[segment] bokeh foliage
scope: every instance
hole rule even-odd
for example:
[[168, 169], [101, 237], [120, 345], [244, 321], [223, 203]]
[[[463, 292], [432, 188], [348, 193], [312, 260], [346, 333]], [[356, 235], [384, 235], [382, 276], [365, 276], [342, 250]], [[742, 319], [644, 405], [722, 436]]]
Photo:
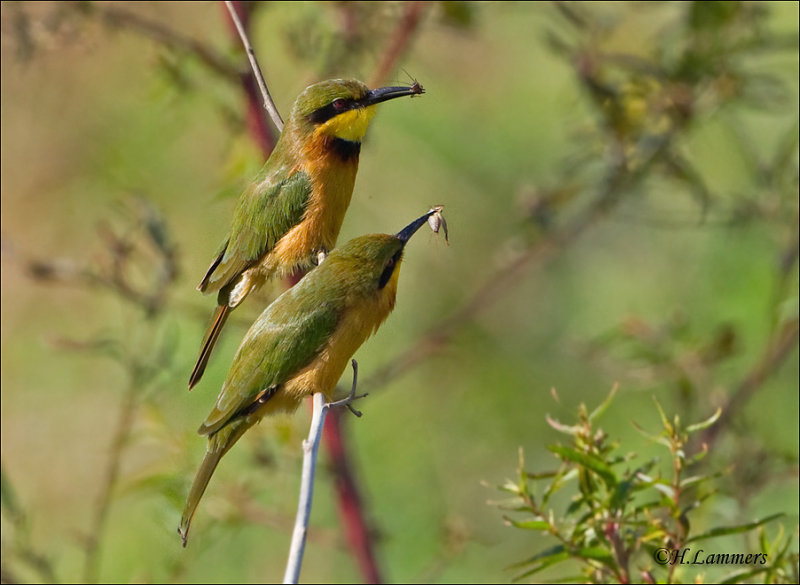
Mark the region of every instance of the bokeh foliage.
[[[354, 198], [340, 237], [396, 230], [434, 204], [444, 204], [451, 239], [418, 237], [406, 253], [396, 312], [356, 356], [370, 396], [360, 407], [366, 416], [348, 424], [380, 555], [388, 580], [481, 582], [514, 577], [503, 569], [543, 546], [507, 526], [486, 500], [515, 463], [517, 447], [524, 447], [528, 471], [553, 465], [542, 446], [554, 440], [542, 414], [566, 420], [580, 402], [594, 404], [616, 380], [621, 388], [603, 422], [623, 444], [637, 435], [631, 420], [648, 429], [662, 426], [651, 397], [684, 420], [700, 420], [723, 408], [705, 463], [714, 472], [729, 468], [713, 501], [692, 519], [704, 530], [783, 513], [784, 530], [796, 531], [798, 511], [798, 267], [798, 12], [797, 3], [458, 3], [429, 3], [393, 81], [420, 80], [427, 95], [382, 108], [364, 146]], [[223, 340], [201, 386], [189, 395], [183, 390], [212, 301], [193, 290], [227, 226], [234, 198], [262, 163], [246, 126], [238, 72], [244, 65], [219, 4], [2, 3], [2, 352], [3, 580], [276, 581], [282, 573], [299, 472], [299, 445], [307, 425], [306, 413], [263, 423], [225, 458], [202, 505], [190, 548], [181, 550], [175, 531], [183, 498], [205, 445], [193, 432], [208, 411], [243, 331], [278, 287], [247, 307]], [[306, 84], [331, 75], [371, 78], [406, 7], [403, 3], [257, 3], [251, 33], [271, 91], [283, 113]], [[357, 580], [324, 479], [317, 492], [304, 581]]]

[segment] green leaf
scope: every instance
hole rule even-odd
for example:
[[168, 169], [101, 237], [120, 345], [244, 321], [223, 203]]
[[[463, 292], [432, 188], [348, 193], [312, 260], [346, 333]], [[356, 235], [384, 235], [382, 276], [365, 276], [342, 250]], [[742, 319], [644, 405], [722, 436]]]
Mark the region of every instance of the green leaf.
[[705, 458], [708, 454], [708, 446], [705, 444], [703, 444], [701, 449], [696, 453], [687, 459], [687, 466], [692, 465], [700, 461]]
[[636, 489], [635, 481], [627, 479], [620, 482], [617, 486], [612, 495], [610, 504], [612, 512], [618, 510], [622, 510], [625, 508], [625, 504], [630, 500], [630, 496]]
[[524, 452], [521, 446], [518, 449], [518, 459], [519, 463], [518, 467], [519, 489], [521, 495], [526, 495], [529, 493], [527, 479], [527, 475], [525, 471], [524, 458]]
[[668, 419], [662, 407], [654, 395], [653, 399], [655, 403], [664, 428], [670, 436], [675, 433], [675, 429], [671, 422]]
[[749, 570], [738, 571], [719, 581], [721, 585], [727, 584], [740, 583], [744, 582], [761, 573], [767, 571], [770, 567], [760, 567], [760, 568]]
[[667, 481], [662, 479], [658, 481], [653, 484], [653, 488], [671, 500], [674, 499], [675, 494], [674, 489]]
[[553, 548], [561, 548], [562, 552], [552, 554], [538, 561], [536, 566], [529, 570], [513, 578], [513, 581], [518, 581], [536, 573], [550, 566], [569, 559], [570, 555], [559, 546]]
[[654, 435], [646, 431], [634, 421], [632, 421], [632, 424], [637, 431], [641, 434], [647, 438], [652, 441], [663, 445], [671, 449], [672, 447], [672, 442], [668, 438], [661, 435]]
[[615, 383], [606, 399], [588, 416], [588, 420], [593, 421], [604, 413], [610, 405], [618, 389], [618, 384]]
[[725, 474], [719, 472], [709, 475], [693, 476], [685, 478], [680, 481], [680, 485], [681, 489], [685, 489], [694, 486], [699, 485], [710, 480], [719, 478], [721, 476]]
[[718, 408], [716, 412], [712, 416], [707, 419], [696, 424], [690, 425], [686, 428], [686, 432], [690, 434], [694, 433], [698, 431], [703, 430], [715, 424], [720, 417], [722, 413], [722, 409]]
[[572, 553], [573, 555], [581, 558], [594, 560], [602, 563], [610, 567], [615, 567], [616, 565], [615, 560], [609, 550], [603, 547], [586, 547]]
[[511, 480], [507, 480], [503, 485], [497, 486], [498, 490], [507, 492], [512, 493], [518, 496], [520, 492], [518, 484]]
[[757, 521], [750, 523], [741, 525], [726, 527], [718, 527], [704, 533], [692, 537], [686, 540], [686, 544], [699, 541], [708, 538], [726, 535], [744, 533], [752, 530], [785, 515], [784, 513], [777, 513]]
[[504, 520], [509, 524], [517, 528], [528, 530], [549, 531], [550, 529], [550, 525], [548, 521], [544, 520], [536, 520], [520, 521], [514, 520], [507, 516], [504, 516]]
[[562, 554], [568, 556], [565, 547], [562, 545], [554, 545], [554, 546], [544, 550], [524, 560], [509, 566], [508, 569], [516, 569], [524, 567]]
[[608, 487], [612, 488], [618, 484], [618, 478], [612, 469], [603, 461], [593, 456], [569, 447], [558, 445], [552, 445], [547, 448], [560, 457], [578, 464], [594, 472], [601, 477]]
[[565, 482], [577, 477], [577, 469], [568, 469], [564, 468], [558, 472], [552, 483], [546, 488], [542, 498], [542, 507], [547, 506], [550, 498], [554, 493], [562, 487]]
[[555, 477], [559, 474], [559, 471], [553, 470], [554, 471], [538, 472], [527, 472], [526, 475], [529, 479], [539, 480], [542, 479], [547, 479]]
[[565, 425], [552, 418], [547, 413], [546, 418], [546, 422], [554, 429], [559, 432], [572, 436], [576, 436], [581, 432], [582, 428], [581, 426], [573, 426]]

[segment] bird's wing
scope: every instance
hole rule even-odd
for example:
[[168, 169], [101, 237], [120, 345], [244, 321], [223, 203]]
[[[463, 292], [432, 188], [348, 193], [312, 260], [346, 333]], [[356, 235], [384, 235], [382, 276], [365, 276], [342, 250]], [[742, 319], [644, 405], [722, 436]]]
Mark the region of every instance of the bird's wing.
[[212, 434], [233, 419], [248, 411], [259, 399], [269, 398], [269, 390], [286, 382], [301, 369], [313, 361], [335, 330], [341, 312], [329, 303], [320, 303], [308, 296], [304, 302], [275, 302], [263, 312], [248, 332], [235, 357], [214, 409], [200, 428], [199, 433], [205, 435]]
[[301, 220], [306, 210], [312, 191], [312, 183], [307, 173], [298, 171], [290, 174], [285, 179], [274, 181], [273, 185], [268, 185], [270, 177], [255, 181], [241, 199], [235, 211], [231, 233], [226, 243], [198, 288], [203, 291], [218, 290], [229, 283], [245, 270], [257, 262], [276, 245], [279, 239]]

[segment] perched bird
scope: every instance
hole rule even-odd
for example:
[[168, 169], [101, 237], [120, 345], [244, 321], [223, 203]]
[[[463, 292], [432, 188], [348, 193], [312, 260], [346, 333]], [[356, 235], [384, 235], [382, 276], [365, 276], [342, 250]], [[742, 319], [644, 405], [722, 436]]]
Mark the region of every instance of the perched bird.
[[190, 491], [180, 525], [179, 532], [185, 547], [191, 521], [201, 497], [220, 459], [249, 428], [265, 416], [279, 412], [294, 411], [305, 397], [320, 391], [330, 402], [336, 384], [353, 354], [387, 317], [394, 307], [401, 259], [406, 241], [434, 214], [433, 209], [394, 235], [376, 234], [359, 237], [332, 251], [322, 263], [274, 301], [251, 326], [237, 352], [213, 410], [198, 430], [199, 434], [208, 436], [207, 451]]
[[200, 380], [212, 351], [230, 311], [238, 306], [250, 292], [272, 277], [286, 275], [297, 269], [309, 268], [318, 255], [333, 248], [352, 195], [362, 139], [379, 103], [396, 98], [424, 93], [424, 89], [416, 82], [413, 86], [385, 87], [372, 90], [359, 81], [338, 79], [320, 82], [310, 86], [299, 95], [274, 150], [255, 180], [242, 195], [235, 210], [231, 230], [197, 288], [205, 294], [217, 292], [217, 309], [202, 344], [201, 351], [189, 381], [190, 390]]

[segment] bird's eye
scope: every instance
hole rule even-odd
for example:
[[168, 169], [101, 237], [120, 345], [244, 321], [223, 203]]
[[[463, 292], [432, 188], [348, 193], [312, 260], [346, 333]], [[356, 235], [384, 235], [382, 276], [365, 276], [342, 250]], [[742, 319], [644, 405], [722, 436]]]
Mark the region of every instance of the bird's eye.
[[339, 99], [334, 100], [332, 105], [336, 110], [340, 111], [345, 109], [347, 104], [346, 100], [342, 98], [337, 98]]
[[383, 289], [388, 282], [392, 275], [395, 267], [396, 261], [395, 257], [391, 257], [386, 263], [382, 273], [379, 278], [378, 287], [379, 289]]

